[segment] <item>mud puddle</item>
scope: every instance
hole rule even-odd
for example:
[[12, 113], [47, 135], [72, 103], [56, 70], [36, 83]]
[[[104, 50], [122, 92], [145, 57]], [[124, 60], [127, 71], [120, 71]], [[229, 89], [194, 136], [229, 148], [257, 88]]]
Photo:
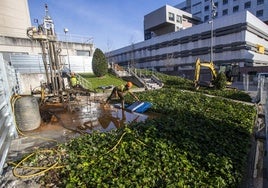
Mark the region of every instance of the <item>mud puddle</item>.
[[149, 113], [139, 114], [141, 113], [130, 112], [120, 109], [116, 108], [112, 105], [105, 109], [103, 104], [97, 103], [90, 101], [85, 100], [81, 100], [80, 102], [73, 105], [71, 111], [59, 106], [47, 107], [41, 110], [42, 122], [39, 128], [31, 131], [21, 132], [18, 138], [12, 140], [11, 145], [7, 159], [9, 161], [19, 160], [23, 155], [39, 148], [47, 148], [52, 147], [59, 143], [63, 143], [73, 138], [78, 137], [83, 134], [89, 134], [93, 131], [107, 132], [121, 127], [125, 124], [131, 124], [131, 123], [144, 121], [149, 118], [154, 118], [158, 116], [158, 114]]
[[106, 132], [121, 127], [125, 124], [130, 124], [134, 122], [139, 122], [144, 121], [148, 118], [153, 118], [157, 116], [154, 114], [142, 114], [119, 109], [111, 105], [107, 108], [102, 104], [92, 102], [88, 105], [75, 108], [73, 112], [69, 112], [57, 113], [56, 117], [57, 116], [63, 127], [67, 128], [69, 130], [73, 130], [79, 133], [83, 132], [88, 133], [93, 132], [91, 131], [97, 130], [102, 132]]

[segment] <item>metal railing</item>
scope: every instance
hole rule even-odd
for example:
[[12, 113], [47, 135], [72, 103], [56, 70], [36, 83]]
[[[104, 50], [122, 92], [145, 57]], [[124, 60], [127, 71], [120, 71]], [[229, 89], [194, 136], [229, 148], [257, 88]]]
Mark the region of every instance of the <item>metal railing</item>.
[[80, 75], [78, 74], [76, 74], [78, 82], [83, 88], [92, 90], [93, 88], [91, 82], [88, 81]]
[[[86, 89], [93, 90], [93, 88], [92, 83], [87, 80], [77, 73], [75, 74], [79, 85], [80, 85], [84, 88]], [[65, 65], [62, 70], [64, 73], [65, 71], [69, 78], [72, 76], [70, 74], [71, 72]]]
[[10, 102], [11, 97], [14, 93], [18, 91], [18, 89], [15, 72], [13, 68], [6, 63], [4, 62], [2, 54], [0, 54], [0, 176], [2, 173], [5, 162], [9, 149], [11, 142], [13, 138], [17, 137], [17, 133], [16, 128], [14, 117], [12, 111], [12, 106]]

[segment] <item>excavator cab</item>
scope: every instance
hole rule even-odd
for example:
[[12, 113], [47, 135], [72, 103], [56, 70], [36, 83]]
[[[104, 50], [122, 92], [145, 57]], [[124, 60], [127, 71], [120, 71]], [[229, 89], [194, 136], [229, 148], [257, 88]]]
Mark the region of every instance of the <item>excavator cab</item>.
[[239, 67], [238, 65], [228, 64], [223, 64], [218, 68], [220, 68], [219, 72], [224, 72], [226, 76], [227, 80], [227, 85], [231, 85], [232, 81], [233, 83], [234, 77], [238, 77], [239, 71]]

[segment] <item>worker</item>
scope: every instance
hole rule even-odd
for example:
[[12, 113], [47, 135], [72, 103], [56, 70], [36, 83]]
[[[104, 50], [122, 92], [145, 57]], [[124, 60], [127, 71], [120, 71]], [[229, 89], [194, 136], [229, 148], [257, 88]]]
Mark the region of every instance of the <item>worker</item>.
[[74, 72], [71, 72], [70, 82], [71, 84], [72, 89], [73, 88], [77, 86], [78, 82], [77, 83], [77, 78]]
[[123, 84], [119, 86], [114, 87], [110, 95], [107, 99], [104, 106], [108, 106], [107, 105], [111, 100], [114, 96], [115, 97], [119, 96], [121, 102], [122, 108], [123, 110], [124, 108], [124, 96], [128, 93], [134, 98], [138, 101], [139, 101], [139, 98], [131, 92], [130, 93], [130, 89], [133, 85], [132, 82], [127, 82], [125, 85]]

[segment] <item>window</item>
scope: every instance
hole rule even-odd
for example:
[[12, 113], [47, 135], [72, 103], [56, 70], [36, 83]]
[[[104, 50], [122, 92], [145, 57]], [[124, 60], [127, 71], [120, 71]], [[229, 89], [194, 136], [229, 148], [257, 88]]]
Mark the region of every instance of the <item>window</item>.
[[169, 12], [168, 15], [169, 15], [169, 19], [170, 21], [174, 21], [175, 20], [174, 15], [174, 13]]
[[176, 20], [178, 23], [182, 23], [182, 16], [178, 15], [176, 15]]
[[209, 5], [208, 5], [204, 7], [204, 11], [209, 11]]
[[257, 18], [258, 17], [262, 17], [263, 15], [263, 10], [258, 10], [256, 13]]
[[223, 5], [228, 4], [228, 0], [223, 0]]
[[209, 16], [207, 14], [204, 18], [204, 22], [205, 22], [209, 20]]
[[223, 17], [224, 15], [228, 15], [228, 9], [224, 9], [222, 12]]
[[240, 11], [239, 10], [239, 6], [237, 5], [238, 6], [234, 6], [233, 9], [233, 13]]
[[77, 56], [90, 56], [90, 51], [81, 50], [77, 50]]
[[259, 5], [264, 4], [264, 0], [257, 0], [257, 5]]
[[247, 9], [251, 7], [251, 2], [249, 1], [244, 4], [244, 8]]

